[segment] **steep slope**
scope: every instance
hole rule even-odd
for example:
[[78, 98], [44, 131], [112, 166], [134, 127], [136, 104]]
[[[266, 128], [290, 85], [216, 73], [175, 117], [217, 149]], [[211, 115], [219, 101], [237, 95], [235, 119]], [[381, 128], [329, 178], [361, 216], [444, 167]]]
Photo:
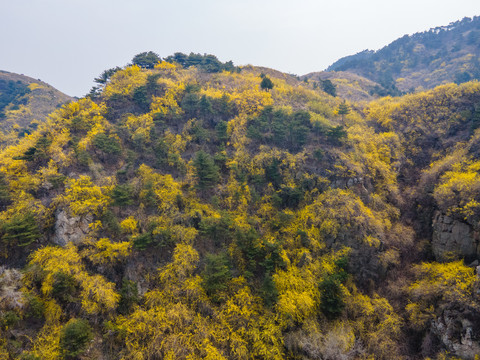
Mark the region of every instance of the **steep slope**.
[[[475, 204], [449, 196], [452, 170], [466, 173], [476, 197], [478, 169], [466, 159], [446, 160], [453, 150], [476, 151], [479, 83], [452, 85], [398, 99], [382, 98], [360, 111], [360, 106], [326, 94], [319, 87], [273, 70], [251, 66], [226, 72], [164, 61], [141, 68], [135, 65], [112, 70], [92, 95], [61, 107], [33, 132], [0, 152], [0, 252], [5, 264], [0, 271], [0, 353], [3, 357], [110, 359], [278, 359], [359, 358], [394, 359], [442, 356], [446, 350], [470, 360], [478, 349], [479, 315], [475, 270], [462, 264], [463, 254], [455, 254], [442, 264], [432, 262], [431, 234], [426, 231], [436, 210], [461, 222], [464, 210], [478, 211]], [[433, 194], [422, 189], [425, 176], [438, 167]], [[266, 76], [271, 80], [274, 88], [260, 86]], [[461, 322], [449, 321], [455, 315]]]
[[415, 34], [410, 36], [406, 35], [377, 51], [366, 50], [360, 53], [340, 59], [329, 67], [327, 71], [349, 71], [379, 83], [393, 95], [398, 94], [398, 90], [403, 92], [423, 88], [428, 89], [444, 83], [455, 82], [460, 83], [474, 79], [480, 79], [480, 64], [478, 60], [480, 53], [480, 17], [474, 17], [473, 19], [467, 18], [449, 25], [435, 28], [425, 32]]
[[55, 89], [51, 86], [41, 81], [26, 76], [4, 71], [0, 71], [0, 121], [1, 125], [0, 144], [4, 145], [14, 143], [18, 138], [30, 133], [41, 123], [45, 121], [46, 117], [58, 107], [74, 99], [66, 95]]
[[[445, 215], [451, 216], [459, 222], [466, 222], [473, 228], [468, 232], [472, 233], [480, 229], [476, 219], [480, 214], [477, 208], [478, 182], [474, 169], [477, 165], [478, 130], [480, 126], [480, 87], [478, 82], [471, 82], [458, 86], [451, 84], [440, 86], [430, 91], [396, 98], [383, 98], [369, 104], [366, 109], [367, 119], [374, 121], [380, 129], [394, 131], [398, 134], [404, 150], [405, 160], [398, 170], [400, 185], [416, 188], [410, 201], [415, 207], [419, 205], [413, 216], [418, 220], [422, 219], [426, 221], [422, 226], [425, 238], [431, 237], [433, 214], [438, 211]], [[472, 245], [468, 249], [449, 249], [453, 252], [447, 255], [453, 258], [460, 256], [472, 260], [477, 259], [480, 255], [480, 250], [475, 243], [479, 240], [471, 238]], [[437, 249], [434, 241], [434, 252], [438, 259], [444, 258], [441, 249]], [[458, 190], [459, 194], [454, 195]]]
[[[472, 82], [458, 86], [451, 84], [440, 86], [430, 91], [394, 98], [384, 98], [370, 104], [365, 111], [367, 118], [373, 122], [379, 131], [393, 130], [399, 137], [404, 157], [398, 170], [398, 182], [404, 201], [400, 207], [405, 223], [411, 224], [416, 231], [417, 244], [423, 262], [411, 268], [416, 280], [407, 287], [408, 303], [405, 308], [408, 319], [408, 332], [413, 335], [410, 344], [416, 344], [417, 350], [423, 357], [432, 356], [441, 349], [464, 359], [473, 359], [480, 351], [480, 344], [478, 340], [480, 315], [479, 280], [479, 266], [480, 171], [479, 153], [480, 125], [480, 82]], [[434, 259], [442, 263], [427, 262]]]

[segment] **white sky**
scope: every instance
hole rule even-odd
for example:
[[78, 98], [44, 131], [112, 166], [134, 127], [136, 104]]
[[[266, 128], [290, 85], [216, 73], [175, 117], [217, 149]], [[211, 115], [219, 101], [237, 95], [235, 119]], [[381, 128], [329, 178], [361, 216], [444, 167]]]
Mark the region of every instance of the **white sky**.
[[127, 64], [137, 53], [153, 50], [163, 58], [178, 51], [188, 53], [193, 52], [214, 54], [222, 61], [232, 60], [237, 65], [253, 64], [299, 75], [322, 70], [340, 58], [367, 49], [377, 50], [404, 35], [423, 31], [468, 17], [480, 15], [480, 0], [474, 0], [315, 0], [122, 0], [0, 0], [0, 69], [41, 79], [71, 96], [84, 96], [93, 85], [93, 79], [106, 69]]

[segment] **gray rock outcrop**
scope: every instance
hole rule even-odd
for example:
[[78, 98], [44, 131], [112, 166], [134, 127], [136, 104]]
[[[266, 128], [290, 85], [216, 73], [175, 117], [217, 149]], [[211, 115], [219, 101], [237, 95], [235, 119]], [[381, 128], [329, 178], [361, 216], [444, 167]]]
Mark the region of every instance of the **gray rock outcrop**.
[[438, 261], [448, 260], [457, 257], [461, 257], [472, 258], [477, 257], [480, 253], [480, 234], [477, 232], [469, 225], [439, 212], [434, 215], [433, 225], [432, 248], [435, 256]]
[[351, 178], [340, 178], [336, 179], [331, 183], [331, 187], [334, 188], [346, 189], [354, 187], [364, 188], [366, 192], [367, 191], [365, 187], [364, 179], [361, 177], [355, 177]]
[[373, 186], [369, 180], [362, 177], [352, 177], [350, 178], [337, 178], [332, 180], [330, 184], [331, 188], [336, 189], [348, 189], [354, 191], [358, 195], [362, 196], [366, 196], [373, 192]]
[[69, 217], [67, 212], [64, 210], [59, 210], [56, 214], [55, 231], [53, 239], [53, 243], [54, 243], [60, 246], [66, 246], [69, 242], [73, 242], [76, 245], [82, 242], [82, 241], [86, 236], [89, 230], [89, 224], [92, 222], [93, 218], [90, 214], [82, 217], [79, 216]]
[[431, 330], [440, 340], [447, 350], [460, 357], [463, 359], [474, 360], [476, 355], [480, 354], [480, 344], [478, 335], [475, 331], [479, 329], [475, 325], [474, 321], [468, 319], [458, 311], [454, 310], [445, 310], [441, 316], [432, 321], [432, 325]]
[[9, 269], [3, 266], [0, 266], [0, 314], [4, 311], [8, 311], [22, 309], [25, 305], [25, 300], [23, 292], [21, 291], [22, 285], [22, 275], [20, 271], [16, 269]]

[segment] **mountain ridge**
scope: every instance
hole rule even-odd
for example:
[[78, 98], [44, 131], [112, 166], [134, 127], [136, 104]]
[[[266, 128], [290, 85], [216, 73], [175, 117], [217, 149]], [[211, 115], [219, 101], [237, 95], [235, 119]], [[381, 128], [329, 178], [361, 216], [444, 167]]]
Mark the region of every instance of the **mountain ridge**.
[[417, 89], [428, 89], [440, 84], [454, 81], [458, 83], [480, 78], [480, 66], [477, 59], [480, 54], [480, 17], [476, 16], [448, 24], [450, 25], [433, 28], [427, 31], [404, 36], [376, 51], [366, 50], [340, 59], [328, 67], [326, 71], [350, 71], [368, 78], [381, 84], [385, 89], [389, 89], [394, 95], [396, 91], [411, 91]]

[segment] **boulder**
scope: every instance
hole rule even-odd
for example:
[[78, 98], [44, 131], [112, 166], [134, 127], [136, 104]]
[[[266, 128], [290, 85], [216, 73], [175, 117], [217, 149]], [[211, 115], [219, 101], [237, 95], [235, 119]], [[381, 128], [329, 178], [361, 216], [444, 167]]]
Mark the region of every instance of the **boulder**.
[[349, 189], [353, 191], [359, 195], [367, 195], [373, 192], [373, 186], [369, 180], [362, 177], [353, 177], [349, 178], [337, 178], [332, 180], [330, 184], [331, 188], [336, 189], [336, 188], [341, 189]]
[[65, 246], [71, 242], [76, 245], [82, 242], [88, 233], [89, 229], [89, 224], [93, 221], [93, 217], [90, 215], [82, 216], [76, 216], [72, 217], [64, 210], [59, 210], [56, 214], [55, 230], [53, 239], [53, 243], [60, 246]]

